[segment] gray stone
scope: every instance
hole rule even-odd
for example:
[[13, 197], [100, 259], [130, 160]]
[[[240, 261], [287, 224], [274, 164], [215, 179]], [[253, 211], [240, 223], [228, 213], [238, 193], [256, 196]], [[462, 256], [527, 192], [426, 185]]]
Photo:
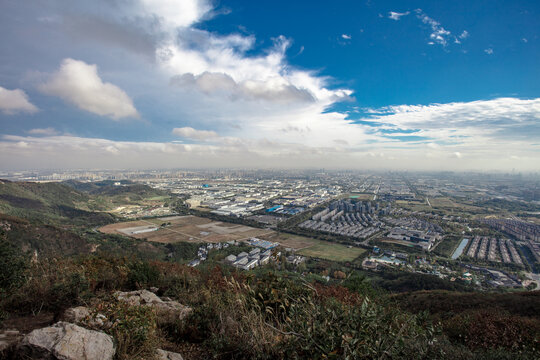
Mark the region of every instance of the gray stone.
[[156, 353], [157, 355], [157, 360], [183, 360], [182, 356], [180, 354], [168, 351], [163, 350], [161, 349], [157, 349]]
[[133, 306], [142, 305], [153, 305], [151, 304], [162, 302], [162, 301], [158, 296], [151, 292], [147, 290], [137, 290], [139, 291], [123, 292], [116, 292], [115, 295], [117, 299], [125, 302]]
[[86, 307], [82, 306], [77, 306], [79, 307], [70, 308], [65, 311], [63, 315], [63, 320], [67, 322], [75, 323], [79, 323], [90, 318], [91, 314], [90, 310]]
[[26, 335], [18, 347], [18, 352], [21, 358], [25, 356], [29, 358], [67, 360], [109, 360], [113, 359], [115, 352], [114, 342], [112, 337], [102, 332], [86, 329], [70, 323], [64, 322], [59, 322], [49, 327], [35, 330]]
[[190, 307], [183, 305], [176, 301], [170, 300], [164, 301], [150, 291], [144, 290], [137, 290], [139, 291], [123, 292], [116, 292], [115, 296], [118, 300], [123, 301], [133, 306], [139, 305], [146, 306], [150, 306], [154, 308], [158, 317], [158, 322], [170, 322], [184, 319], [192, 310]]
[[92, 312], [89, 308], [82, 306], [70, 308], [65, 311], [62, 317], [62, 320], [68, 322], [101, 329], [110, 327], [111, 324], [108, 322], [106, 317], [102, 314], [96, 314]]

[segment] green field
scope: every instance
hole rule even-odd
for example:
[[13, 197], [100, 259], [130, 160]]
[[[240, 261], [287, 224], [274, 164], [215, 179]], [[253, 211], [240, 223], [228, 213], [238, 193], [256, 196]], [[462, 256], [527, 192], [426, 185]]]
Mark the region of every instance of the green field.
[[445, 238], [437, 245], [433, 251], [434, 253], [442, 256], [451, 257], [451, 256], [463, 238], [463, 236], [457, 236], [453, 235]]
[[368, 201], [373, 200], [374, 195], [373, 194], [363, 193], [350, 193], [345, 195], [344, 194], [344, 198], [348, 198], [357, 200], [362, 201]]
[[299, 254], [305, 256], [312, 257], [334, 261], [352, 261], [362, 254], [366, 252], [366, 250], [360, 248], [354, 247], [350, 248], [343, 245], [320, 241], [316, 244], [307, 248], [305, 248], [297, 252]]
[[467, 212], [478, 212], [483, 210], [475, 206], [466, 204], [459, 202], [457, 202], [452, 199], [448, 197], [438, 197], [436, 198], [429, 198], [430, 203], [434, 208], [438, 208], [447, 210], [451, 210]]

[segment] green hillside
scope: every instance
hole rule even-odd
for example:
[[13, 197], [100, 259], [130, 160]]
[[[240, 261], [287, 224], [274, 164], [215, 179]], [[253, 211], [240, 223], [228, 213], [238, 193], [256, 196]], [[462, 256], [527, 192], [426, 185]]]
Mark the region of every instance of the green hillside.
[[84, 239], [72, 231], [64, 230], [54, 226], [36, 223], [28, 220], [6, 215], [0, 214], [0, 240], [4, 240], [20, 249], [22, 252], [32, 254], [35, 250], [41, 256], [52, 256], [59, 255], [66, 256], [89, 253], [91, 249], [91, 245]]
[[[142, 198], [160, 196], [167, 196], [166, 192], [156, 189], [146, 185], [125, 180], [121, 181], [114, 181], [110, 180], [95, 182], [82, 182], [73, 180], [69, 180], [62, 183], [78, 191], [93, 195], [118, 196], [129, 196]], [[115, 185], [115, 183], [119, 183], [121, 185]]]
[[109, 214], [90, 211], [88, 204], [91, 197], [87, 194], [76, 190], [63, 184], [57, 183], [12, 182], [4, 180], [0, 180], [0, 213], [17, 217], [29, 219], [46, 224], [63, 224], [93, 226], [108, 223], [113, 221], [113, 217]]

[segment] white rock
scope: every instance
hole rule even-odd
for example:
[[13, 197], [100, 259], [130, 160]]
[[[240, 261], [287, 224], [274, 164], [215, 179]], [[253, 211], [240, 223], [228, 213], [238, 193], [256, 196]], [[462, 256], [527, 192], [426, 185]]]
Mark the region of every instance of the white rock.
[[157, 349], [156, 354], [157, 352], [157, 360], [183, 360], [182, 356], [180, 354], [168, 351], [163, 350], [161, 349]]
[[139, 291], [123, 292], [117, 292], [114, 294], [117, 299], [125, 302], [133, 306], [140, 305], [153, 307], [158, 315], [158, 321], [163, 322], [163, 321], [167, 322], [184, 319], [193, 310], [189, 307], [181, 304], [179, 302], [170, 300], [164, 301], [150, 291], [144, 290], [137, 290]]
[[77, 306], [79, 307], [70, 308], [65, 311], [63, 315], [63, 320], [67, 322], [75, 323], [79, 323], [89, 318], [91, 314], [90, 310], [86, 307], [82, 306]]
[[80, 324], [94, 328], [106, 328], [111, 325], [107, 322], [107, 318], [102, 314], [93, 314], [89, 308], [82, 306], [78, 307], [70, 308], [65, 311], [63, 315], [62, 320], [71, 323]]
[[137, 290], [139, 291], [123, 292], [116, 292], [115, 295], [119, 300], [124, 301], [133, 306], [138, 305], [150, 305], [156, 303], [163, 302], [158, 296], [151, 292], [147, 290]]
[[21, 357], [27, 356], [29, 358], [49, 358], [61, 360], [109, 360], [113, 359], [115, 352], [114, 342], [112, 337], [102, 332], [86, 329], [70, 323], [64, 322], [59, 322], [50, 327], [35, 330], [24, 337], [18, 348]]

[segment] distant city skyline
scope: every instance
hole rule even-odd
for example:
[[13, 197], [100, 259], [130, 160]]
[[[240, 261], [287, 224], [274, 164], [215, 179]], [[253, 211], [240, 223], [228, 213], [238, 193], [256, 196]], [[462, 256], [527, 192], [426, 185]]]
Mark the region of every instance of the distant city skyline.
[[537, 1], [411, 1], [347, 1], [329, 2], [154, 0], [72, 2], [65, 0], [43, 2], [6, 0], [0, 6], [0, 117], [0, 170], [49, 169], [71, 169], [226, 168], [310, 168], [391, 170], [539, 172], [540, 168], [540, 50], [538, 37], [540, 5]]

